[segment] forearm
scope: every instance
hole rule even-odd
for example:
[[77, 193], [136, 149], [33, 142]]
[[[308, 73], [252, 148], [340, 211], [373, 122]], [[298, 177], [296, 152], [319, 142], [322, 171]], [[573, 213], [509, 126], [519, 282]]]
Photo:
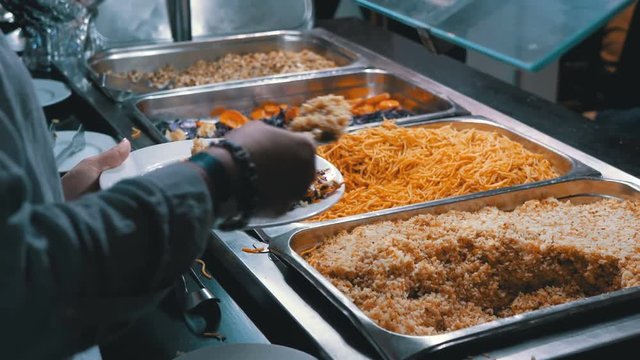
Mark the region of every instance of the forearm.
[[[194, 258], [202, 252], [213, 216], [209, 193], [205, 183], [195, 171], [183, 165], [174, 165], [157, 171], [141, 178], [121, 182], [109, 190], [85, 196], [76, 201], [55, 206], [67, 224], [61, 223], [60, 230], [65, 238], [77, 239], [79, 243], [62, 250], [62, 254], [75, 253], [83, 260], [82, 267], [94, 273], [84, 273], [82, 293], [88, 295], [134, 295], [138, 291], [153, 291], [169, 286]], [[96, 281], [100, 284], [99, 288], [91, 288]]]
[[74, 202], [55, 204], [30, 204], [27, 200], [29, 190], [19, 169], [10, 165], [0, 154], [0, 165], [4, 165], [0, 179], [3, 201], [0, 207], [3, 223], [0, 229], [0, 254], [3, 258], [0, 278], [5, 294], [0, 300], [0, 311], [4, 329], [12, 331], [13, 345], [18, 346], [39, 332], [45, 337], [60, 338], [56, 331], [68, 334], [78, 334], [108, 323], [129, 320], [163, 292], [203, 249], [213, 214], [209, 191], [197, 171], [181, 164], [165, 168], [141, 178], [121, 182], [109, 190], [84, 197]]

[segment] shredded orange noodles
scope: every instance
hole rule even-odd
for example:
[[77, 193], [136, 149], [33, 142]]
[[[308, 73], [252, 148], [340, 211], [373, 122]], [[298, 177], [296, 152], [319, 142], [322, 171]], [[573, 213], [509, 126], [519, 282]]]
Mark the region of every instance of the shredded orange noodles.
[[471, 129], [457, 130], [449, 126], [438, 128], [401, 128], [390, 121], [385, 121], [381, 126], [343, 135], [338, 142], [319, 147], [316, 153], [338, 167], [345, 179], [346, 191], [342, 199], [328, 211], [311, 220], [318, 221], [332, 219], [426, 201], [549, 179], [559, 176], [552, 165], [542, 154], [532, 153], [520, 144], [494, 132]]
[[253, 246], [252, 248], [244, 247], [241, 249], [243, 252], [255, 254], [268, 253], [270, 252], [268, 248], [264, 247], [256, 247], [255, 245], [251, 245]]
[[196, 259], [196, 262], [200, 264], [201, 266], [201, 273], [206, 277], [209, 279], [211, 279], [214, 277], [207, 271], [206, 267], [206, 263], [202, 260], [200, 259]]

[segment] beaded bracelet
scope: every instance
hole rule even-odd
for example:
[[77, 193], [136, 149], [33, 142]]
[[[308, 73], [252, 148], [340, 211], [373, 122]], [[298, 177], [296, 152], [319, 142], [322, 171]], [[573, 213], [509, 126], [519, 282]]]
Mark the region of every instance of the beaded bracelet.
[[209, 146], [223, 148], [229, 152], [240, 171], [240, 183], [235, 192], [239, 210], [239, 214], [220, 221], [214, 225], [221, 230], [232, 230], [245, 227], [250, 217], [255, 213], [258, 202], [258, 178], [255, 164], [251, 159], [249, 154], [243, 147], [225, 139], [216, 142], [212, 142]]

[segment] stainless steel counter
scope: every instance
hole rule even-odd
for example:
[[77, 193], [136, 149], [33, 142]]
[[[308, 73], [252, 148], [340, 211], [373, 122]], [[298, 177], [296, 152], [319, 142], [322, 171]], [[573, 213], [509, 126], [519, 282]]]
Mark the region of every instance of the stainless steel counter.
[[[211, 247], [211, 253], [227, 267], [235, 269], [234, 279], [244, 287], [261, 289], [258, 296], [267, 298], [277, 303], [315, 342], [325, 356], [340, 359], [379, 356], [371, 353], [371, 349], [358, 347], [351, 343], [349, 338], [343, 335], [344, 329], [311, 305], [310, 300], [318, 294], [300, 291], [300, 281], [291, 281], [287, 275], [288, 269], [271, 256], [244, 253], [241, 249], [256, 243], [256, 239], [243, 232], [235, 232], [227, 233], [214, 231], [215, 239]], [[548, 147], [568, 155], [599, 172], [603, 177], [640, 184], [637, 178], [607, 164], [532, 128], [511, 117], [497, 111], [453, 90], [394, 63], [335, 37], [332, 41], [364, 55], [374, 66], [404, 77], [413, 79], [419, 83], [437, 91], [462, 106], [474, 115], [481, 115], [518, 132], [527, 135]], [[540, 339], [526, 341], [516, 346], [487, 353], [489, 357], [502, 358], [519, 357], [524, 356], [538, 359], [551, 357], [561, 354], [580, 352], [609, 342], [614, 338], [618, 341], [640, 335], [640, 324], [633, 321], [639, 315], [634, 315], [630, 318], [609, 319], [597, 324], [592, 324], [580, 329], [569, 330]], [[264, 230], [270, 235], [286, 232], [287, 227]], [[468, 355], [473, 355], [473, 349], [469, 349]]]
[[[245, 253], [241, 249], [257, 243], [257, 239], [244, 232], [224, 232], [214, 231], [207, 255], [224, 273], [223, 285], [233, 283], [256, 303], [272, 311], [278, 311], [281, 318], [287, 319], [294, 328], [277, 330], [283, 334], [270, 336], [281, 339], [286, 346], [286, 332], [291, 331], [300, 332], [312, 345], [313, 349], [308, 350], [323, 358], [350, 359], [380, 357], [378, 353], [346, 319], [344, 315], [334, 308], [295, 271], [271, 255]], [[371, 66], [410, 79], [445, 96], [475, 115], [483, 116], [522, 134], [526, 135], [554, 150], [566, 154], [600, 173], [604, 177], [638, 184], [637, 178], [535, 129], [470, 97], [335, 35], [320, 29], [315, 31], [335, 43], [355, 51], [367, 58]], [[595, 320], [577, 328], [564, 328], [550, 334], [538, 334], [522, 340], [518, 345], [508, 344], [494, 345], [482, 354], [494, 358], [549, 358], [563, 354], [577, 353], [614, 341], [619, 341], [640, 336], [640, 315], [632, 310], [631, 315], [623, 314]], [[138, 121], [127, 108], [111, 101], [87, 79], [86, 75], [76, 63], [57, 63], [58, 68], [68, 79], [71, 87], [123, 136], [130, 136], [131, 126], [136, 126]], [[144, 132], [140, 138], [133, 140], [134, 147], [145, 147], [155, 142]], [[285, 231], [284, 227], [266, 231], [272, 236]], [[473, 356], [478, 350], [469, 348], [464, 356]]]

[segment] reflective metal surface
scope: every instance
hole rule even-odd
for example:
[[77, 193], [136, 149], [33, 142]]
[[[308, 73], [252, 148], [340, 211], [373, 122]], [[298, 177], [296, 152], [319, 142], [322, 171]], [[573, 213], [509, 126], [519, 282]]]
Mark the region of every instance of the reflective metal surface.
[[[321, 357], [342, 359], [375, 358], [385, 354], [381, 349], [397, 348], [396, 339], [402, 343], [404, 353], [439, 350], [430, 346], [438, 340], [443, 347], [456, 346], [449, 334], [441, 338], [430, 338], [426, 345], [423, 338], [406, 340], [375, 329], [369, 338], [377, 347], [377, 355], [351, 323], [359, 323], [361, 319], [343, 305], [335, 306], [336, 301], [330, 291], [322, 295], [312, 286], [301, 286], [314, 283], [308, 280], [300, 281], [292, 278], [304, 273], [296, 267], [286, 265], [273, 256], [244, 253], [241, 248], [253, 245], [257, 240], [246, 233], [213, 231], [214, 238], [210, 245], [209, 253], [229, 272], [237, 286], [247, 289], [252, 297], [263, 304], [277, 304], [278, 310], [297, 324], [297, 329], [315, 344]], [[588, 190], [607, 195], [636, 198], [639, 179], [596, 158], [576, 149], [478, 101], [331, 33], [315, 28], [307, 34], [322, 38], [323, 42], [344, 50], [351, 62], [348, 69], [334, 70], [324, 75], [333, 76], [345, 72], [355, 72], [365, 67], [378, 69], [400, 79], [408, 79], [426, 89], [484, 119], [551, 152], [551, 156], [568, 172], [561, 178], [547, 182], [538, 191], [539, 184], [531, 184], [523, 187], [502, 189], [492, 194], [473, 194], [466, 197], [465, 203], [481, 205], [484, 197], [499, 204], [499, 199], [510, 199], [505, 203], [515, 203], [520, 193], [523, 199], [534, 194], [538, 195], [571, 192], [574, 185], [578, 184], [574, 195]], [[572, 352], [639, 335], [640, 323], [636, 316], [620, 319], [605, 319], [583, 329], [575, 329], [559, 334], [549, 327], [546, 331], [550, 338], [549, 343], [529, 345], [531, 349], [539, 348], [540, 352], [527, 353], [526, 358], [544, 358], [543, 353], [560, 353], [570, 348]], [[138, 118], [133, 116], [132, 109], [110, 101], [77, 70], [74, 64], [58, 64], [61, 70], [77, 93], [104, 116], [107, 121], [122, 134], [128, 135], [133, 120], [136, 127], [142, 125]], [[360, 220], [346, 217], [331, 224], [301, 224], [265, 229], [266, 235], [273, 238], [300, 230], [302, 226], [309, 226], [310, 231], [326, 226], [350, 226]], [[363, 216], [362, 221], [377, 216], [402, 216], [437, 205], [443, 209], [455, 207], [459, 197], [408, 208], [400, 208]], [[490, 337], [499, 338], [511, 331], [528, 328], [536, 319], [523, 323], [499, 322], [488, 327]], [[263, 79], [253, 85], [270, 85], [286, 87], [285, 82], [293, 83], [314, 77], [318, 74], [305, 74]], [[605, 306], [601, 298], [593, 298], [574, 308], [585, 314], [594, 313]], [[609, 294], [602, 298], [624, 307], [622, 303], [626, 297], [636, 299], [635, 290], [631, 289], [629, 293]], [[561, 306], [539, 316], [542, 321], [552, 323], [569, 309]], [[144, 135], [134, 142], [139, 148], [165, 139], [150, 138], [149, 131], [143, 131]], [[482, 328], [474, 328], [470, 341], [458, 337], [469, 344], [486, 337]], [[104, 60], [111, 66], [120, 60], [116, 51], [113, 58]], [[286, 243], [281, 252], [291, 251], [288, 256], [295, 259], [296, 254]], [[151, 49], [147, 55], [154, 55], [152, 46], [139, 48], [140, 52], [136, 56], [145, 54], [145, 49]], [[154, 57], [141, 56], [138, 64], [144, 65]], [[182, 51], [183, 47], [191, 44], [174, 44], [176, 53]], [[588, 175], [593, 178], [574, 181], [570, 180]], [[302, 235], [297, 246], [307, 241]], [[167, 56], [179, 56], [166, 49]], [[476, 118], [466, 118], [470, 122], [483, 120]], [[123, 52], [124, 64], [130, 61]], [[600, 176], [612, 181], [600, 181]], [[259, 36], [254, 34], [238, 38]], [[230, 88], [226, 84], [219, 89]], [[329, 306], [334, 312], [327, 312]]]
[[169, 20], [173, 41], [188, 41], [192, 40], [191, 11], [191, 0], [166, 0]]
[[[349, 330], [339, 325], [337, 320], [324, 318], [325, 311], [312, 307], [314, 295], [303, 292], [296, 283], [289, 280], [286, 274], [288, 267], [284, 267], [277, 261], [265, 256], [254, 256], [242, 252], [241, 248], [254, 243], [254, 238], [242, 232], [214, 232], [215, 237], [210, 249], [224, 265], [239, 275], [234, 279], [245, 288], [260, 289], [258, 297], [263, 298], [268, 297], [293, 318], [330, 358], [370, 358], [376, 356], [353, 344], [347, 334]], [[596, 158], [576, 149], [475, 100], [368, 50], [321, 29], [312, 30], [339, 46], [345, 47], [363, 57], [369, 66], [382, 69], [402, 78], [419, 79], [420, 83], [452, 100], [473, 114], [482, 116], [519, 134], [524, 134], [535, 142], [566, 156], [607, 178], [639, 185], [639, 179]], [[640, 323], [624, 320], [613, 319], [599, 322], [583, 331], [570, 331], [563, 335], [554, 333], [556, 343], [547, 344], [540, 351], [565, 351], [564, 344], [570, 339], [572, 344], [571, 352], [602, 346], [606, 343], [640, 335]], [[377, 334], [375, 340], [371, 334], [368, 338], [377, 345], [378, 354], [385, 354], [381, 348], [398, 347], [385, 331], [373, 330]], [[410, 339], [405, 342], [404, 337], [392, 336], [401, 342], [405, 353], [416, 353], [428, 348], [423, 339]], [[300, 223], [278, 228], [263, 229], [272, 238], [299, 229]], [[340, 312], [353, 323], [361, 321], [349, 309], [339, 305]], [[492, 334], [498, 337], [513, 330], [513, 324], [509, 323]], [[562, 316], [555, 312], [559, 307], [541, 318], [553, 321]], [[525, 358], [536, 357], [535, 343], [525, 350], [533, 349]], [[625, 185], [620, 187], [616, 185], [609, 189], [632, 189], [636, 191], [636, 186]], [[626, 295], [614, 295], [613, 303], [619, 303]], [[447, 338], [436, 339], [443, 345], [447, 344]], [[339, 304], [329, 292], [326, 297]], [[630, 297], [638, 297], [634, 290], [626, 290], [631, 292]], [[567, 177], [573, 177], [584, 173], [580, 171]], [[567, 178], [549, 182], [566, 182]], [[531, 324], [515, 326], [523, 329]], [[437, 347], [426, 351], [438, 351]], [[596, 308], [604, 303], [598, 301]], [[291, 251], [283, 247], [283, 252]], [[508, 192], [514, 189], [502, 189]], [[340, 221], [350, 221], [346, 218]], [[553, 333], [550, 328], [547, 333]], [[291, 253], [291, 257], [298, 256]], [[482, 196], [477, 194], [469, 196]], [[471, 341], [466, 344], [476, 343]]]
[[[334, 61], [339, 67], [352, 66], [357, 66], [360, 59], [355, 53], [343, 47], [336, 45], [314, 32], [278, 31], [265, 33], [231, 36], [212, 40], [141, 46], [108, 50], [94, 55], [86, 62], [90, 78], [112, 98], [119, 101], [138, 95], [160, 91], [148, 84], [140, 82], [136, 83], [126, 79], [106, 74], [107, 72], [120, 73], [133, 70], [146, 71], [152, 71], [167, 65], [171, 65], [178, 69], [186, 68], [200, 60], [211, 61], [230, 53], [240, 53], [265, 52], [281, 50], [292, 51], [299, 51], [307, 49]], [[259, 79], [263, 80], [287, 77], [293, 74], [284, 74]], [[238, 81], [214, 84], [218, 86], [224, 86], [235, 83], [241, 83], [249, 80]]]
[[430, 90], [428, 86], [421, 86], [419, 80], [403, 78], [377, 69], [353, 70], [338, 70], [333, 74], [320, 73], [301, 78], [253, 82], [248, 82], [241, 85], [223, 88], [215, 87], [207, 87], [187, 89], [178, 89], [139, 98], [133, 101], [133, 111], [141, 120], [156, 124], [160, 121], [182, 118], [191, 118], [208, 117], [213, 108], [220, 107], [235, 109], [247, 113], [264, 102], [270, 101], [292, 105], [298, 105], [316, 96], [331, 94], [342, 95], [347, 98], [360, 97], [367, 97], [386, 92], [401, 103], [405, 109], [415, 112], [415, 116], [398, 119], [399, 124], [411, 123], [428, 119], [448, 117], [467, 112], [442, 94]]
[[[190, 14], [191, 32], [194, 39], [200, 39], [237, 34], [279, 30], [309, 30], [313, 24], [313, 8], [311, 0], [235, 0], [231, 1], [219, 0], [190, 0]], [[108, 48], [164, 42], [172, 42], [172, 37], [170, 22], [170, 12], [167, 8], [167, 2], [176, 0], [143, 0], [127, 1], [109, 0], [99, 5], [95, 20], [95, 37]]]
[[341, 231], [380, 221], [405, 220], [415, 215], [428, 213], [437, 214], [453, 210], [462, 211], [476, 211], [487, 206], [493, 206], [505, 210], [510, 210], [529, 200], [551, 197], [584, 203], [603, 198], [631, 199], [640, 202], [640, 189], [633, 184], [594, 178], [580, 178], [559, 181], [544, 185], [531, 184], [521, 189], [513, 188], [484, 195], [473, 194], [455, 199], [446, 199], [389, 211], [360, 215], [347, 220], [336, 220], [318, 224], [297, 225], [294, 229], [272, 239], [269, 246], [270, 250], [296, 269], [337, 306], [372, 343], [384, 358], [392, 359], [412, 357], [447, 348], [467, 345], [468, 343], [493, 338], [509, 338], [517, 332], [534, 327], [550, 326], [554, 323], [608, 308], [640, 299], [640, 288], [636, 287], [603, 294], [514, 316], [443, 334], [431, 336], [410, 336], [391, 332], [380, 327], [368, 317], [327, 279], [304, 260], [299, 254]]

